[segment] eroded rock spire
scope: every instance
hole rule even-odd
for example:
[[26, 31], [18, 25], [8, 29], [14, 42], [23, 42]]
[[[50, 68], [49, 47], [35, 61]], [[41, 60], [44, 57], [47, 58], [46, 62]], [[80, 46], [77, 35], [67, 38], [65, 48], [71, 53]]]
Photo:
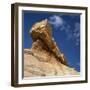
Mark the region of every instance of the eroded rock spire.
[[43, 44], [44, 46], [42, 47], [45, 47], [49, 50], [47, 51], [51, 51], [52, 54], [53, 52], [53, 54], [59, 61], [65, 65], [67, 65], [67, 61], [63, 53], [62, 54], [58, 47], [56, 43], [53, 38], [52, 34], [52, 30], [51, 26], [46, 18], [45, 20], [43, 20], [34, 24], [31, 29], [30, 32], [31, 35], [34, 43], [35, 42], [38, 40], [40, 40]]

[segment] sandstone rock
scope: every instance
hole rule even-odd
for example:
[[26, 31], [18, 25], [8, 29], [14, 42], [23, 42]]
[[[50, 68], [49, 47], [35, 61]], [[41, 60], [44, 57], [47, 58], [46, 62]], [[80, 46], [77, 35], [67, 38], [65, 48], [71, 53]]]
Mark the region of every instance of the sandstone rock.
[[49, 24], [47, 19], [44, 20], [33, 25], [32, 29], [30, 31], [33, 41], [32, 48], [30, 49], [24, 49], [24, 77], [45, 76], [58, 76], [73, 75], [77, 75], [80, 73], [78, 72], [74, 69], [70, 67], [67, 65], [67, 61], [64, 54], [62, 53], [56, 44], [56, 43], [53, 39], [52, 34], [52, 30], [50, 24]]
[[67, 62], [63, 56], [62, 58], [62, 55], [57, 45], [56, 46], [56, 42], [53, 40], [52, 35], [52, 30], [50, 24], [49, 24], [47, 19], [44, 20], [33, 25], [32, 29], [30, 31], [32, 38], [34, 42], [39, 39], [39, 41], [40, 39], [43, 44], [42, 47], [43, 45], [46, 49], [47, 47], [47, 51], [51, 51], [58, 60], [62, 63], [66, 65], [67, 65]]

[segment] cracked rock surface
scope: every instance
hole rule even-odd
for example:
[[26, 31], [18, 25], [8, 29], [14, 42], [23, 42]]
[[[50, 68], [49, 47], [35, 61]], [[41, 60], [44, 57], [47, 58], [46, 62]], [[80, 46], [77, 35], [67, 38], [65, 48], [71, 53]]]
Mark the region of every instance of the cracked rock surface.
[[52, 34], [52, 30], [50, 24], [49, 24], [47, 19], [44, 20], [33, 25], [30, 31], [30, 33], [32, 37], [33, 41], [32, 46], [30, 49], [24, 49], [24, 77], [32, 77], [36, 76], [34, 77], [41, 76], [58, 76], [73, 75], [79, 75], [79, 71], [78, 73], [75, 69], [68, 66], [67, 61], [64, 54], [62, 53], [56, 44], [56, 43], [53, 39]]

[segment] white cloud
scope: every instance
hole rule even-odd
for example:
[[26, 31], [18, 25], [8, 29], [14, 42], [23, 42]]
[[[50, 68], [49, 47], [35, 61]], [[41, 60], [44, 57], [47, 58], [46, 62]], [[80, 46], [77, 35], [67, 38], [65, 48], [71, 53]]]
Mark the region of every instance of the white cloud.
[[80, 24], [79, 23], [75, 23], [75, 26], [73, 27], [75, 27], [73, 35], [75, 39], [75, 45], [78, 46], [80, 42]]
[[75, 30], [74, 31], [76, 32], [80, 30], [80, 24], [79, 23], [75, 23]]
[[71, 28], [73, 26], [70, 26], [70, 24], [66, 21], [63, 19], [62, 15], [60, 16], [61, 15], [57, 16], [59, 15], [54, 15], [50, 17], [49, 18], [49, 23], [53, 25], [56, 29], [57, 30], [64, 31], [66, 35], [66, 39], [69, 40], [74, 40], [75, 45], [78, 46], [80, 42], [80, 23], [76, 22], [75, 25], [73, 25], [74, 28], [73, 29]]
[[54, 25], [55, 28], [57, 28], [63, 25], [64, 23], [64, 19], [63, 21], [62, 17], [55, 15], [54, 15], [50, 17], [49, 20], [50, 24]]
[[64, 25], [62, 25], [59, 30], [62, 31], [66, 29]]
[[79, 32], [75, 32], [74, 34], [73, 32], [73, 36], [77, 38], [81, 35], [80, 34]]

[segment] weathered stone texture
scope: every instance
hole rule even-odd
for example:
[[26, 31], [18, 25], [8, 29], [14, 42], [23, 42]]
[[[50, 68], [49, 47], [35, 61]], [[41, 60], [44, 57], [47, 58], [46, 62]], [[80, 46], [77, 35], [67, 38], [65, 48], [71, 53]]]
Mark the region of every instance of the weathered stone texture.
[[75, 69], [68, 66], [67, 61], [64, 54], [61, 52], [56, 43], [53, 39], [52, 34], [52, 29], [46, 18], [45, 20], [44, 20], [33, 25], [33, 26], [30, 31], [31, 37], [32, 35], [33, 43], [31, 49], [24, 49], [24, 76], [27, 77], [42, 76], [57, 76], [72, 75], [77, 75], [80, 73], [75, 70]]

